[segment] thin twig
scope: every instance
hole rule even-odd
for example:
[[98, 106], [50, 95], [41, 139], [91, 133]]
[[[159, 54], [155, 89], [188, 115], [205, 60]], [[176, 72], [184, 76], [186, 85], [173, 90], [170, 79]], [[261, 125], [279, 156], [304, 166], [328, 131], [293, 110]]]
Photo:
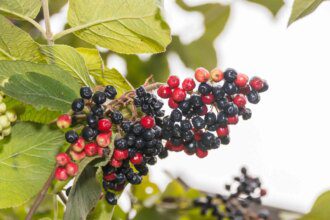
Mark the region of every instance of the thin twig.
[[50, 20], [49, 9], [48, 0], [42, 0], [42, 4], [44, 19], [45, 21], [46, 33], [45, 33], [48, 45], [52, 45], [54, 44], [53, 35], [51, 29]]

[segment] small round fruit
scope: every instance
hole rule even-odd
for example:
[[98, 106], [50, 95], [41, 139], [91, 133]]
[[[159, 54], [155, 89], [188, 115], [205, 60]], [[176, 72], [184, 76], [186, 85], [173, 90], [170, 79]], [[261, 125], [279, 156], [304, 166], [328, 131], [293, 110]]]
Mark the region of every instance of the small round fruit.
[[[73, 130], [69, 130], [71, 131], [67, 131], [65, 134], [65, 137], [67, 142], [72, 144], [76, 142], [77, 141], [79, 137], [77, 133]], [[0, 126], [1, 124], [1, 115], [0, 117]]]
[[175, 109], [179, 107], [179, 105], [176, 101], [175, 102], [173, 98], [169, 98], [168, 100], [168, 104], [170, 108]]
[[6, 116], [7, 115], [1, 115], [0, 118], [0, 125], [2, 128], [6, 128], [10, 126], [10, 122]]
[[91, 141], [95, 138], [96, 134], [94, 130], [95, 129], [90, 128], [92, 127], [87, 126], [85, 127], [84, 127], [81, 133], [83, 138], [87, 141]]
[[167, 81], [167, 83], [169, 87], [175, 89], [173, 88], [177, 88], [180, 84], [180, 79], [176, 76], [172, 75], [171, 77], [170, 75]]
[[116, 88], [110, 85], [107, 85], [105, 88], [104, 92], [107, 98], [111, 100], [115, 99], [115, 98], [117, 95], [117, 90], [115, 89]]
[[123, 116], [121, 112], [117, 110], [116, 110], [112, 112], [111, 113], [111, 118], [113, 123], [116, 124], [121, 124], [123, 120]]
[[97, 104], [98, 105], [102, 105], [106, 100], [106, 96], [104, 92], [96, 91], [98, 92], [95, 92], [92, 98], [93, 102]]
[[81, 152], [83, 151], [85, 146], [85, 142], [84, 138], [80, 137], [79, 137], [77, 141], [71, 145], [72, 150], [74, 150], [76, 152]]
[[84, 100], [81, 98], [77, 98], [79, 99], [75, 99], [72, 103], [71, 107], [74, 112], [79, 112], [83, 110], [84, 108]]
[[73, 162], [69, 162], [65, 167], [66, 173], [70, 176], [72, 177], [77, 175], [78, 171], [78, 166], [77, 164]]
[[197, 148], [196, 151], [196, 156], [200, 158], [204, 158], [208, 155], [208, 151], [205, 151], [199, 148]]
[[71, 123], [72, 123], [72, 119], [70, 115], [66, 114], [62, 114], [64, 115], [60, 115], [57, 120], [57, 124], [58, 128], [62, 129], [66, 129], [66, 128], [70, 127]]
[[224, 76], [224, 73], [218, 68], [216, 68], [212, 70], [210, 74], [211, 76], [212, 81], [217, 82], [221, 82], [219, 81], [223, 80]]
[[172, 92], [171, 88], [167, 85], [163, 85], [159, 87], [157, 91], [158, 96], [164, 99], [170, 98], [172, 96]]
[[97, 153], [100, 157], [104, 157], [110, 154], [110, 149], [108, 148], [104, 148], [98, 147], [97, 149]]
[[233, 116], [229, 117], [228, 118], [228, 124], [230, 124], [234, 125], [238, 123], [239, 119], [238, 115]]
[[105, 198], [108, 204], [112, 205], [116, 205], [117, 203], [117, 199], [115, 194], [111, 192], [107, 191], [109, 192], [106, 192], [106, 194]]
[[141, 153], [137, 153], [133, 156], [135, 157], [130, 158], [130, 162], [135, 165], [141, 164], [143, 161], [143, 155]]
[[195, 72], [195, 79], [199, 82], [204, 83], [202, 82], [206, 82], [210, 79], [210, 75], [209, 71], [202, 67], [200, 67], [196, 69]]
[[182, 88], [186, 91], [192, 91], [196, 86], [196, 84], [193, 78], [186, 78], [182, 83]]
[[150, 129], [154, 127], [155, 125], [155, 121], [153, 117], [151, 116], [144, 116], [143, 118], [142, 116], [140, 123], [142, 126], [143, 127], [147, 129]]
[[57, 153], [56, 159], [56, 163], [60, 166], [65, 166], [68, 162], [72, 161], [71, 160], [68, 154], [64, 153], [59, 153], [58, 155]]
[[177, 102], [181, 102], [185, 100], [186, 96], [186, 91], [180, 88], [175, 88], [172, 95], [173, 100]]
[[83, 86], [80, 90], [80, 94], [81, 98], [86, 99], [90, 99], [92, 97], [93, 93], [91, 88], [86, 86], [84, 88]]
[[113, 155], [113, 156], [115, 159], [120, 161], [125, 159], [128, 158], [128, 149], [124, 150], [121, 150], [115, 149]]
[[87, 124], [90, 126], [88, 127], [97, 128], [98, 124], [98, 118], [93, 114], [88, 114], [86, 118]]
[[213, 103], [214, 101], [214, 95], [213, 94], [209, 94], [207, 95], [203, 95], [201, 96], [203, 103], [209, 105]]
[[245, 96], [240, 94], [239, 94], [235, 96], [233, 100], [234, 104], [237, 105], [238, 108], [244, 108], [246, 104], [247, 101]]
[[64, 181], [68, 179], [68, 176], [65, 168], [61, 167], [57, 167], [55, 171], [55, 179], [60, 181]]
[[241, 88], [246, 86], [249, 80], [249, 77], [247, 75], [240, 73], [238, 74], [237, 75], [237, 76], [234, 82], [236, 85], [237, 86]]
[[71, 158], [75, 161], [79, 161], [85, 158], [86, 156], [85, 152], [84, 151], [80, 152], [79, 153], [72, 150], [71, 149], [70, 154]]
[[1, 114], [5, 113], [7, 108], [6, 109], [6, 104], [4, 103], [0, 103], [0, 114]]
[[5, 113], [7, 117], [10, 122], [15, 122], [17, 120], [17, 116], [15, 112], [12, 110], [7, 110], [9, 111], [5, 111], [7, 112]]
[[226, 127], [220, 127], [216, 130], [218, 137], [224, 137], [229, 135], [229, 129], [226, 125]]
[[122, 161], [117, 160], [114, 158], [112, 158], [110, 162], [111, 166], [112, 166], [116, 168], [118, 168], [122, 166]]
[[102, 134], [97, 135], [96, 139], [98, 146], [102, 147], [106, 147], [109, 146], [111, 141], [109, 135], [105, 133], [100, 133]]
[[252, 88], [257, 91], [258, 91], [262, 90], [264, 86], [264, 82], [261, 78], [257, 77], [253, 77], [250, 81], [249, 83]]
[[91, 157], [96, 155], [97, 153], [98, 155], [98, 148], [99, 148], [97, 144], [95, 143], [89, 143], [85, 145], [84, 150], [84, 151], [86, 155], [87, 156]]
[[110, 172], [112, 173], [109, 173], [103, 176], [103, 179], [106, 181], [112, 181], [116, 179], [116, 173], [114, 172]]
[[110, 120], [108, 119], [103, 118], [105, 119], [100, 119], [98, 122], [98, 130], [102, 132], [109, 132], [112, 126], [112, 124]]
[[5, 136], [9, 136], [11, 133], [11, 127], [8, 127], [2, 130], [2, 135]]
[[[248, 95], [247, 93], [247, 98], [250, 103], [255, 104], [259, 103], [260, 101], [260, 96], [258, 92], [254, 90], [252, 90]], [[1, 115], [0, 117], [1, 119]]]
[[234, 69], [228, 68], [224, 73], [224, 77], [227, 82], [231, 83], [235, 81], [237, 77], [237, 73]]

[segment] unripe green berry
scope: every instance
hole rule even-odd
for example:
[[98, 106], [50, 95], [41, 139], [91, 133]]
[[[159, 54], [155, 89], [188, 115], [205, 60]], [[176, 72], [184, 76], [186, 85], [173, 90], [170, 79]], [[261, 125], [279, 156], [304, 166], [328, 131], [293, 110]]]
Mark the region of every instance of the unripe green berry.
[[2, 135], [5, 136], [7, 136], [11, 134], [11, 127], [9, 127], [7, 128], [2, 131]]
[[10, 121], [8, 119], [6, 115], [1, 115], [0, 118], [0, 126], [3, 126], [1, 127], [6, 128], [10, 126]]
[[17, 119], [17, 115], [16, 114], [13, 110], [9, 110], [5, 113], [6, 115], [6, 116], [10, 122], [15, 122]]
[[6, 104], [4, 103], [0, 103], [0, 114], [2, 114], [6, 112]]

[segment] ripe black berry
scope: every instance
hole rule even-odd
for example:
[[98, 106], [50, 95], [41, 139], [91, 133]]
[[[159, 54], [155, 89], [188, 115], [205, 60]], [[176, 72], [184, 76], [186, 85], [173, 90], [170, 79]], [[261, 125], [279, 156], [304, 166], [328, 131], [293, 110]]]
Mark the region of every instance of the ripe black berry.
[[178, 109], [174, 109], [171, 113], [170, 117], [172, 121], [176, 122], [180, 122], [182, 119], [182, 114], [180, 110]]
[[154, 137], [155, 139], [155, 133], [153, 129], [146, 129], [143, 133], [142, 135], [144, 139], [144, 140], [149, 141], [153, 139]]
[[123, 120], [123, 116], [121, 112], [116, 110], [112, 112], [111, 113], [111, 118], [113, 123], [116, 124], [121, 124]]
[[182, 112], [186, 112], [190, 110], [191, 106], [191, 104], [189, 100], [185, 100], [179, 104], [179, 108]]
[[123, 121], [121, 125], [121, 127], [125, 133], [128, 133], [133, 127], [132, 122], [128, 121]]
[[71, 107], [74, 112], [79, 112], [83, 110], [84, 108], [84, 100], [81, 98], [77, 98], [79, 99], [75, 99], [72, 103]]
[[93, 93], [90, 87], [82, 87], [80, 90], [80, 94], [81, 98], [86, 99], [90, 99], [92, 97]]
[[74, 143], [78, 140], [79, 136], [78, 135], [74, 130], [69, 130], [71, 131], [67, 131], [65, 134], [66, 141], [69, 143]]
[[202, 107], [204, 105], [200, 96], [196, 95], [192, 95], [190, 98], [191, 105], [195, 107]]
[[83, 128], [82, 133], [81, 133], [83, 138], [87, 141], [91, 141], [95, 138], [96, 134], [96, 131], [90, 127], [88, 126], [87, 126]]
[[252, 90], [248, 95], [247, 93], [247, 98], [250, 103], [255, 104], [259, 103], [260, 99], [260, 96], [258, 92], [254, 90]]
[[193, 131], [189, 130], [190, 131], [187, 131], [183, 133], [182, 132], [182, 137], [184, 141], [185, 142], [187, 143], [193, 141], [194, 137], [194, 135]]
[[211, 112], [208, 112], [205, 116], [205, 121], [206, 125], [212, 125], [216, 123], [216, 117], [215, 113]]
[[140, 184], [142, 180], [142, 179], [138, 174], [134, 173], [131, 173], [127, 175], [127, 181], [132, 184], [135, 185]]
[[97, 91], [97, 93], [96, 91], [92, 98], [93, 102], [99, 105], [103, 104], [106, 100], [106, 96], [104, 92]]
[[232, 103], [228, 103], [224, 108], [224, 110], [227, 116], [231, 116], [229, 117], [237, 115], [239, 111], [238, 107], [234, 104]]
[[127, 147], [127, 142], [125, 138], [122, 138], [115, 140], [114, 145], [117, 149], [122, 150], [127, 149], [128, 145]]
[[228, 145], [230, 142], [230, 137], [228, 136], [224, 136], [226, 137], [221, 137], [220, 140], [221, 140], [221, 144], [226, 145]]
[[227, 125], [228, 122], [227, 117], [224, 111], [222, 111], [218, 113], [217, 118], [217, 124], [220, 125], [224, 126]]
[[95, 105], [91, 107], [91, 110], [94, 116], [100, 117], [104, 117], [103, 116], [104, 113], [103, 106], [99, 105]]
[[228, 101], [226, 98], [222, 98], [216, 101], [216, 103], [217, 107], [220, 109], [225, 109], [223, 108], [227, 105]]
[[252, 113], [251, 109], [247, 108], [246, 108], [242, 110], [242, 116], [243, 120], [247, 120], [251, 118], [252, 117]]
[[147, 93], [144, 87], [142, 86], [136, 89], [136, 95], [140, 98], [146, 96]]
[[93, 128], [97, 128], [98, 125], [98, 121], [97, 117], [93, 114], [89, 114], [88, 116], [87, 114], [86, 120], [88, 125]]
[[117, 203], [117, 199], [115, 194], [111, 192], [107, 191], [109, 192], [106, 192], [106, 194], [105, 198], [107, 202], [111, 205], [116, 205]]
[[207, 83], [201, 83], [198, 88], [199, 93], [203, 95], [207, 95], [207, 94], [211, 93], [212, 89], [212, 86]]
[[167, 157], [168, 155], [168, 150], [166, 148], [162, 148], [158, 156], [160, 159], [163, 159]]
[[215, 100], [218, 100], [224, 97], [225, 96], [225, 92], [223, 88], [219, 85], [214, 87], [213, 86], [212, 93], [214, 96]]
[[180, 124], [181, 130], [183, 131], [187, 131], [192, 129], [192, 126], [190, 120], [184, 119], [186, 120], [182, 120]]
[[192, 119], [192, 123], [195, 128], [198, 129], [203, 129], [205, 126], [205, 122], [203, 118], [199, 116], [196, 116], [198, 117], [195, 117]]
[[233, 83], [225, 82], [223, 86], [223, 88], [226, 93], [226, 94], [230, 95], [234, 95], [234, 94], [238, 93], [239, 89], [238, 88], [235, 84], [236, 83]]
[[112, 86], [111, 85], [107, 85], [109, 86], [106, 86], [104, 92], [107, 98], [111, 100], [112, 100], [116, 97], [117, 93], [116, 89]]
[[224, 77], [227, 82], [234, 82], [237, 76], [237, 72], [233, 69], [229, 68], [224, 72]]

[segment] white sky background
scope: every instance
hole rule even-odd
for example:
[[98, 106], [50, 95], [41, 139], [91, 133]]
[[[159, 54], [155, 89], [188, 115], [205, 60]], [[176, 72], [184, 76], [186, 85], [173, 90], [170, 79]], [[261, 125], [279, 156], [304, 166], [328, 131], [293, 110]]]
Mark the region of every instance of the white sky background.
[[[231, 129], [231, 144], [218, 150], [210, 152], [208, 157], [204, 159], [199, 159], [187, 156], [183, 153], [171, 153], [167, 159], [160, 162], [152, 168], [152, 179], [164, 188], [169, 180], [161, 171], [168, 170], [175, 176], [179, 176], [194, 187], [209, 191], [217, 192], [223, 190], [223, 185], [231, 180], [232, 175], [237, 174], [240, 167], [245, 164], [253, 174], [260, 176], [269, 193], [265, 200], [266, 204], [303, 212], [307, 212], [317, 196], [322, 192], [330, 188], [330, 160], [329, 131], [330, 117], [327, 113], [329, 108], [330, 62], [330, 6], [328, 2], [322, 4], [316, 12], [294, 24], [290, 28], [286, 28], [292, 1], [287, 1], [288, 5], [283, 8], [275, 20], [267, 10], [257, 5], [241, 1], [234, 1], [229, 22], [224, 32], [216, 41], [216, 47], [219, 52], [219, 62], [221, 68], [232, 67], [249, 75], [258, 75], [267, 79], [270, 85], [270, 89], [267, 93], [263, 93], [261, 103], [252, 107], [253, 115], [252, 120], [241, 122]], [[173, 0], [165, 0], [165, 8], [168, 21], [174, 34], [179, 34], [182, 40], [187, 43], [199, 37], [203, 32], [202, 16], [197, 13], [189, 13], [182, 10], [175, 5]], [[177, 56], [170, 56], [171, 71], [183, 77], [193, 72], [185, 67]], [[125, 73], [126, 69], [122, 61], [117, 56], [113, 56], [109, 59], [111, 67], [115, 67]], [[63, 27], [56, 16], [53, 20], [55, 32]], [[200, 0], [191, 0], [185, 2], [197, 4], [212, 1]]]

